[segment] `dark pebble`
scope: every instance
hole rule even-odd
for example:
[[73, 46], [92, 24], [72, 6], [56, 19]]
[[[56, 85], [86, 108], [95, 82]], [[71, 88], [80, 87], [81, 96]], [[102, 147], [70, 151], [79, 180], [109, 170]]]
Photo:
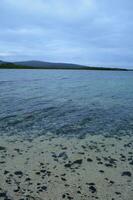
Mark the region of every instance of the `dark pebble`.
[[93, 162], [94, 161], [90, 158], [87, 158], [88, 163], [89, 162]]
[[133, 160], [130, 162], [128, 163], [131, 165], [133, 165]]
[[47, 187], [46, 186], [42, 186], [41, 189], [45, 191], [47, 190]]
[[5, 151], [7, 149], [5, 147], [1, 146], [0, 147], [0, 151]]
[[103, 170], [99, 170], [100, 173], [104, 173], [104, 171]]
[[127, 176], [131, 177], [132, 176], [131, 172], [127, 171], [124, 171], [122, 174], [122, 176]]
[[83, 159], [82, 161], [82, 159], [77, 159], [79, 160], [76, 160], [72, 163], [75, 164], [82, 164]]
[[0, 197], [6, 197], [6, 195], [7, 197], [6, 192], [2, 192], [1, 194], [0, 192]]
[[64, 193], [62, 196], [63, 200], [66, 196]]
[[92, 185], [92, 186], [89, 187], [89, 188], [93, 194], [94, 193], [97, 192], [96, 188]]
[[8, 174], [10, 172], [6, 170], [4, 171], [4, 175]]
[[21, 171], [17, 171], [13, 173], [16, 175], [23, 176], [23, 172]]

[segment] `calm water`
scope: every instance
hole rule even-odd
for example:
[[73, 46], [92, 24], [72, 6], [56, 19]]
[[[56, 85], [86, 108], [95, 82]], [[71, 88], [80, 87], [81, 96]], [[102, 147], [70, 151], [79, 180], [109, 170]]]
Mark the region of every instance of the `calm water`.
[[29, 135], [38, 134], [45, 134], [49, 131], [55, 134], [59, 134], [76, 135], [81, 136], [87, 133], [90, 134], [99, 134], [103, 133], [114, 134], [132, 134], [133, 130], [133, 72], [87, 71], [83, 71], [39, 70], [0, 70], [0, 134], [16, 134], [16, 133]]

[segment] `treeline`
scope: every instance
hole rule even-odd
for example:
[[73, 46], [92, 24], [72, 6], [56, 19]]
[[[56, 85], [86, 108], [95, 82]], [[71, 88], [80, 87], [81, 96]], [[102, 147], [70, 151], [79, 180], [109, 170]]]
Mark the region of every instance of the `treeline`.
[[63, 66], [63, 64], [59, 66], [55, 65], [57, 66], [52, 65], [54, 66], [35, 67], [29, 66], [19, 65], [12, 63], [1, 63], [0, 65], [0, 69], [52, 69], [50, 70], [54, 69], [71, 70], [103, 70], [118, 71], [129, 71], [126, 69], [118, 68], [114, 68], [98, 67], [92, 67], [82, 66], [82, 67], [78, 65], [77, 66], [75, 65], [70, 66], [69, 64], [69, 67]]

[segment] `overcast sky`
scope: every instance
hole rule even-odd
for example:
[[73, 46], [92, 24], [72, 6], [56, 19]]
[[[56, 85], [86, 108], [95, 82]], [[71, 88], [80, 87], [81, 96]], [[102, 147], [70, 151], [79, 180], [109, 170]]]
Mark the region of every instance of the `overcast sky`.
[[88, 65], [119, 66], [133, 68], [133, 0], [0, 0], [0, 59], [3, 60], [13, 61], [28, 60], [39, 60], [57, 62], [64, 62], [84, 64]]

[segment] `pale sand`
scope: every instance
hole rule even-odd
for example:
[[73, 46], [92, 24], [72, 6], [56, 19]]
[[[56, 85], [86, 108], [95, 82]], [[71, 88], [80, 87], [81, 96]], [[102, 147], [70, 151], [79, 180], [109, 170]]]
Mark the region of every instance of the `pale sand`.
[[[128, 136], [109, 138], [100, 135], [98, 136], [88, 136], [84, 139], [60, 137], [53, 137], [50, 135], [35, 138], [31, 141], [25, 140], [19, 136], [13, 136], [9, 137], [5, 136], [0, 136], [0, 199], [21, 200], [29, 199], [46, 200], [60, 200], [64, 199], [85, 200], [91, 200], [95, 199], [106, 200], [133, 200], [133, 136]], [[124, 174], [122, 175], [123, 172], [129, 172]]]

